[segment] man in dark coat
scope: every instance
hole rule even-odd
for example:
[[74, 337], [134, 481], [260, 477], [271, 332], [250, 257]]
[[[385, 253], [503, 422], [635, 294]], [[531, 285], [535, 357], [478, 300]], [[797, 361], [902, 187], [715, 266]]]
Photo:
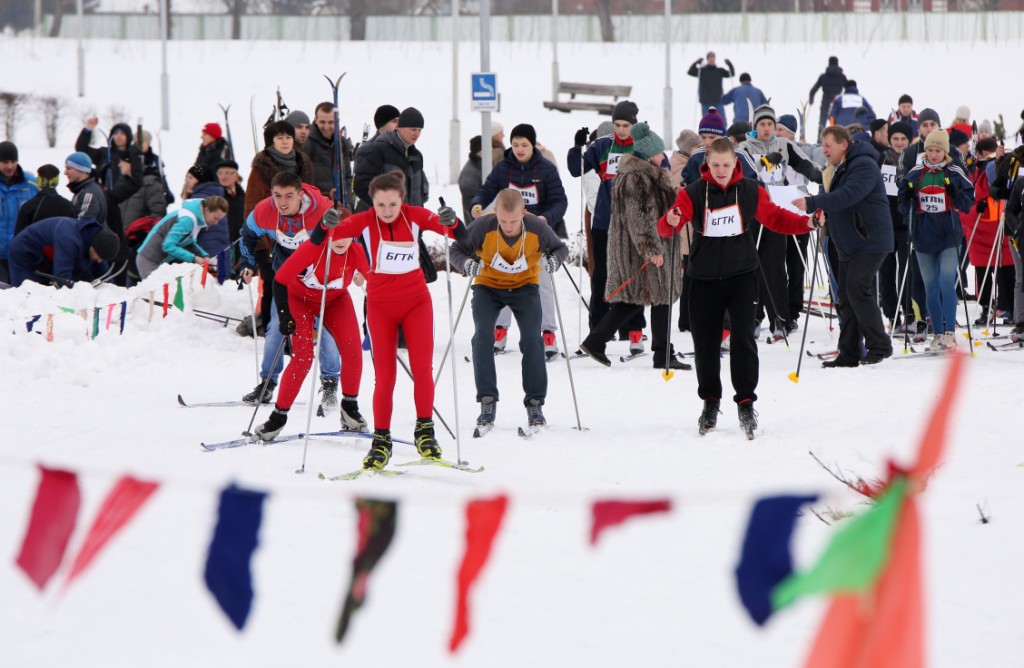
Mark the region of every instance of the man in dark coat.
[[837, 57], [831, 56], [828, 61], [828, 65], [824, 73], [820, 75], [818, 79], [810, 91], [808, 106], [813, 105], [816, 94], [820, 88], [822, 94], [819, 122], [819, 135], [826, 125], [829, 109], [835, 96], [842, 92], [847, 82], [843, 69], [839, 66]]
[[144, 168], [141, 150], [133, 142], [133, 131], [127, 123], [117, 123], [111, 129], [107, 145], [99, 148], [91, 148], [92, 134], [98, 124], [98, 119], [94, 117], [87, 120], [86, 125], [80, 133], [76, 141], [75, 150], [87, 154], [95, 165], [94, 177], [103, 189], [112, 193], [113, 197], [119, 203], [125, 201], [142, 187]]
[[[894, 235], [883, 178], [878, 167], [878, 153], [866, 142], [853, 143], [848, 131], [840, 126], [830, 126], [823, 131], [822, 144], [832, 174], [824, 178], [827, 192], [793, 201], [795, 207], [810, 212], [821, 210], [826, 214], [830, 238], [835, 244], [839, 260], [836, 270], [838, 311], [840, 322], [839, 356], [823, 364], [826, 368], [845, 367], [878, 363], [892, 355], [892, 343], [884, 328], [875, 290], [875, 279], [886, 256], [894, 251]], [[861, 343], [862, 339], [868, 350], [867, 356], [861, 361]]]
[[64, 286], [76, 280], [92, 280], [103, 274], [109, 261], [118, 256], [120, 243], [117, 235], [89, 218], [67, 218], [48, 218], [31, 226], [14, 238], [9, 249], [10, 270], [12, 285], [17, 288], [26, 280], [48, 282], [49, 278], [37, 276], [36, 270], [59, 278]]
[[470, 138], [470, 148], [466, 163], [463, 166], [459, 176], [459, 184], [462, 200], [464, 221], [472, 221], [473, 217], [471, 212], [473, 199], [482, 185], [482, 140], [480, 134]]
[[205, 166], [213, 173], [217, 165], [226, 160], [234, 160], [232, 148], [222, 136], [222, 129], [218, 123], [213, 122], [205, 124], [201, 132], [201, 144], [196, 158], [193, 164], [201, 164]]
[[372, 199], [369, 193], [369, 182], [376, 176], [393, 171], [400, 171], [405, 175], [407, 188], [406, 203], [415, 206], [423, 206], [429, 198], [429, 184], [423, 169], [424, 164], [423, 157], [416, 145], [424, 125], [423, 115], [416, 108], [410, 107], [401, 112], [397, 128], [393, 131], [386, 132], [362, 146], [356, 157], [354, 186], [355, 192], [360, 201], [357, 211], [367, 210]]
[[691, 76], [698, 78], [698, 95], [702, 110], [702, 114], [707, 114], [711, 106], [716, 108], [725, 120], [726, 116], [721, 100], [723, 95], [723, 79], [735, 76], [735, 68], [729, 59], [724, 59], [728, 69], [716, 66], [716, 53], [708, 51], [706, 64], [702, 66], [704, 59], [700, 58], [692, 64], [687, 73]]

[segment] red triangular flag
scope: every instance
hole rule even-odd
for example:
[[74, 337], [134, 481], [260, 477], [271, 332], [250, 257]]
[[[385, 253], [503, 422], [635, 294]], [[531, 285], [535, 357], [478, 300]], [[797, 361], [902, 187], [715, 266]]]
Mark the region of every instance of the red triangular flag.
[[68, 471], [49, 469], [40, 465], [41, 478], [37, 490], [29, 522], [16, 563], [41, 591], [58, 569], [74, 529], [81, 498], [76, 473]]
[[457, 584], [456, 618], [449, 644], [449, 651], [455, 653], [469, 632], [469, 592], [487, 562], [494, 539], [499, 531], [508, 501], [506, 496], [502, 495], [492, 499], [467, 502], [466, 511], [467, 526], [466, 533], [466, 549], [458, 575]]
[[600, 535], [606, 528], [620, 524], [637, 515], [667, 512], [671, 510], [671, 500], [667, 499], [640, 501], [597, 501], [592, 504], [592, 525], [590, 541], [592, 545], [596, 544]]
[[130, 521], [134, 514], [158, 487], [158, 483], [138, 480], [130, 476], [122, 476], [108, 494], [99, 510], [64, 583], [65, 590], [77, 576], [83, 572], [111, 538]]
[[169, 284], [164, 284], [163, 289], [162, 317], [166, 318], [168, 314], [170, 297], [169, 296]]

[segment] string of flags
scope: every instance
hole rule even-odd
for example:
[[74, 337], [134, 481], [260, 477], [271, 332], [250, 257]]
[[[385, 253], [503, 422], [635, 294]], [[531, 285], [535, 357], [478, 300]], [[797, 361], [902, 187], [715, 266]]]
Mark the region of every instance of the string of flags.
[[[952, 410], [963, 372], [963, 354], [953, 356], [943, 392], [935, 405], [914, 464], [907, 469], [890, 461], [887, 481], [872, 490], [873, 504], [839, 526], [817, 562], [803, 569], [795, 567], [790, 545], [801, 509], [819, 499], [817, 495], [781, 495], [756, 499], [750, 514], [735, 573], [738, 597], [754, 623], [764, 627], [775, 614], [808, 596], [825, 595], [832, 597], [804, 668], [924, 668], [923, 587], [921, 573], [921, 531], [917, 500], [942, 457]], [[104, 548], [137, 516], [161, 484], [121, 475], [109, 490], [74, 558], [67, 559], [66, 551], [79, 520], [81, 494], [75, 472], [39, 466], [40, 479], [16, 564], [41, 592], [67, 562], [61, 590], [62, 594], [95, 562]], [[220, 490], [218, 509], [204, 569], [204, 581], [215, 601], [238, 632], [244, 630], [255, 600], [252, 559], [258, 547], [264, 507], [270, 493], [229, 485]], [[472, 590], [485, 572], [512, 502], [507, 494], [464, 502], [464, 546], [455, 581], [456, 603], [448, 644], [449, 653], [456, 654], [470, 636]], [[396, 501], [361, 497], [354, 498], [356, 537], [350, 578], [334, 628], [337, 644], [345, 641], [354, 618], [369, 596], [371, 574], [389, 550], [399, 526], [400, 504]], [[593, 548], [613, 528], [646, 516], [652, 521], [673, 511], [673, 498], [609, 499], [591, 501], [589, 543]]]

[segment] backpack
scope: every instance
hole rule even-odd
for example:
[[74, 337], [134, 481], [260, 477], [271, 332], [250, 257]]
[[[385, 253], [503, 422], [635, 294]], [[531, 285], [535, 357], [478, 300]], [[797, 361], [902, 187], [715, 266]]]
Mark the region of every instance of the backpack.
[[160, 222], [161, 218], [153, 216], [145, 216], [134, 221], [128, 226], [124, 233], [126, 239], [131, 249], [136, 251], [141, 246], [155, 225]]

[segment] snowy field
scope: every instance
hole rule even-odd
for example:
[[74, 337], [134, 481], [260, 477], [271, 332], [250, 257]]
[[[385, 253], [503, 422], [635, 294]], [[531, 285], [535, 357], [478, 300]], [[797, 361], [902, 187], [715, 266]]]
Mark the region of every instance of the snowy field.
[[[481, 442], [470, 438], [474, 399], [468, 312], [455, 338], [463, 459], [487, 469], [481, 474], [417, 468], [401, 478], [328, 483], [315, 479], [316, 472], [338, 473], [359, 467], [366, 441], [310, 442], [305, 476], [294, 474], [302, 459], [302, 442], [205, 453], [198, 443], [236, 438], [249, 422], [251, 408], [183, 409], [175, 402], [237, 399], [255, 383], [252, 341], [186, 311], [194, 308], [241, 317], [248, 311], [247, 293], [229, 285], [200, 289], [196, 278], [185, 311], [150, 319], [142, 301], [131, 308], [123, 337], [104, 330], [91, 342], [78, 315], [57, 314], [52, 344], [23, 327], [32, 315], [120, 302], [127, 297], [120, 288], [25, 289], [0, 293], [0, 318], [11, 335], [0, 338], [0, 383], [5, 399], [0, 551], [8, 560], [0, 572], [0, 664], [7, 666], [353, 665], [592, 666], [798, 666], [818, 626], [823, 605], [805, 601], [775, 616], [765, 630], [754, 627], [738, 601], [733, 574], [751, 504], [768, 493], [822, 492], [828, 498], [817, 507], [856, 511], [865, 507], [814, 462], [807, 451], [869, 479], [883, 475], [888, 457], [909, 463], [945, 377], [946, 364], [937, 359], [896, 359], [871, 368], [827, 371], [806, 357], [799, 384], [790, 383], [799, 344], [762, 346], [758, 440], [744, 441], [729, 403], [713, 435], [697, 437], [698, 400], [692, 372], [680, 372], [667, 384], [646, 358], [619, 365], [626, 344], [610, 343], [611, 370], [585, 359], [572, 363], [584, 433], [577, 432], [565, 363], [549, 365], [548, 432], [529, 442], [515, 435], [523, 423], [518, 352], [497, 359], [502, 398], [496, 428]], [[1021, 573], [1024, 455], [1015, 427], [1024, 354], [979, 350], [967, 363], [945, 461], [922, 498], [928, 666], [1015, 666], [1024, 650]], [[451, 55], [442, 45], [189, 43], [171, 45], [172, 129], [161, 137], [172, 189], [178, 191], [205, 122], [220, 119], [216, 103], [230, 104], [240, 163], [251, 158], [247, 113], [250, 94], [263, 121], [276, 84], [291, 107], [309, 111], [330, 92], [320, 74], [347, 71], [341, 107], [343, 122], [357, 132], [380, 103], [420, 107], [427, 120], [421, 143], [434, 193], [458, 202], [458, 187], [446, 185]], [[758, 47], [694, 44], [674, 52], [675, 131], [694, 124], [694, 83], [684, 69], [711, 45], [772, 96], [780, 113], [793, 109], [834, 54], [881, 114], [905, 91], [949, 120], [956, 106], [967, 103], [979, 120], [1002, 112], [1014, 129], [1020, 100], [994, 97], [986, 63], [1019, 61], [1020, 47], [902, 49], [895, 45]], [[14, 565], [38, 480], [36, 462], [79, 472], [84, 502], [69, 552], [73, 555], [106, 491], [123, 472], [162, 483], [157, 493], [63, 596], [56, 577], [42, 596]], [[63, 162], [89, 106], [103, 116], [112, 104], [155, 127], [159, 115], [159, 52], [157, 43], [88, 43], [87, 95], [62, 131], [60, 147], [46, 150], [41, 127], [26, 121], [16, 138], [26, 167]], [[231, 482], [269, 492], [253, 567], [256, 599], [245, 631], [237, 633], [204, 587], [202, 575], [221, 488]], [[507, 127], [529, 121], [561, 161], [575, 127], [597, 124], [597, 116], [543, 111], [550, 89], [548, 51], [531, 46], [495, 44], [491, 56], [503, 93], [504, 111], [495, 117]], [[633, 84], [642, 119], [661, 127], [662, 50], [656, 45], [562, 45], [563, 80]], [[396, 538], [371, 580], [368, 600], [340, 647], [333, 643], [334, 627], [348, 581], [356, 533], [352, 501], [358, 495], [401, 500]], [[464, 502], [508, 493], [510, 509], [473, 597], [472, 634], [454, 658], [446, 650], [454, 613], [454, 585], [464, 543]], [[7, 39], [0, 42], [7, 90], [68, 95], [75, 90], [74, 43]], [[674, 510], [611, 529], [594, 549], [588, 543], [590, 504], [594, 499], [671, 497]], [[811, 562], [835, 530], [809, 515], [797, 525], [797, 564]], [[409, 438], [413, 422], [411, 383], [400, 374], [396, 392], [395, 437]], [[564, 275], [556, 283], [570, 347], [579, 341], [577, 297]], [[444, 274], [433, 287], [437, 365], [448, 333]], [[449, 365], [437, 389], [437, 407], [451, 424], [456, 411]], [[810, 351], [835, 348], [824, 321], [813, 319], [808, 336]], [[476, 68], [476, 47], [462, 49], [461, 85]], [[368, 359], [360, 399], [369, 419], [373, 382]], [[570, 198], [570, 231], [578, 219], [577, 185], [563, 172]], [[462, 87], [463, 146], [469, 139], [468, 95]], [[303, 431], [306, 412], [295, 409], [287, 431]], [[337, 428], [334, 416], [313, 419], [314, 432]], [[438, 427], [439, 440], [453, 459], [456, 443]], [[455, 276], [451, 289], [458, 305], [467, 281]], [[412, 459], [412, 449], [396, 444], [395, 461]], [[677, 348], [692, 351], [690, 339], [676, 332]], [[992, 518], [982, 526], [976, 503]]]

